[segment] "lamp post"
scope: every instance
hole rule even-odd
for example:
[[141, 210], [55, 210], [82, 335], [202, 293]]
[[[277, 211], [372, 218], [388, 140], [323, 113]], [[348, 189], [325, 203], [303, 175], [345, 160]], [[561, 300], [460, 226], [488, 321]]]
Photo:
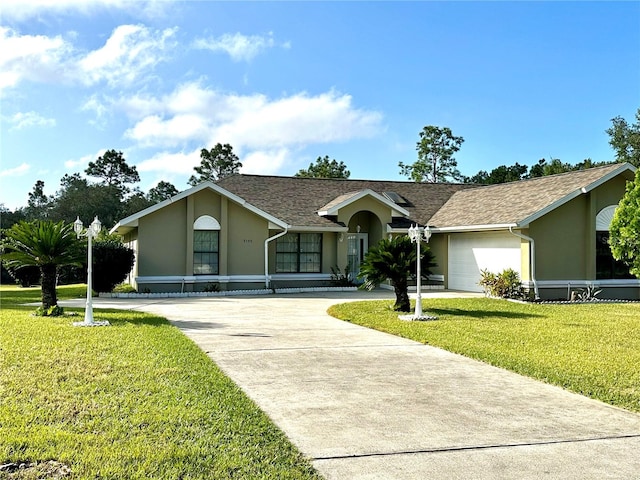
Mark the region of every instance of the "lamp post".
[[431, 232], [428, 226], [424, 227], [424, 228], [414, 224], [413, 226], [408, 229], [408, 235], [412, 242], [416, 243], [417, 252], [416, 261], [416, 266], [417, 294], [414, 315], [410, 319], [417, 320], [428, 320], [437, 319], [437, 317], [423, 315], [422, 308], [421, 283], [421, 242], [424, 240], [427, 244], [431, 236]]
[[101, 223], [96, 216], [93, 222], [85, 229], [83, 224], [79, 217], [77, 219], [74, 223], [74, 230], [78, 239], [82, 237], [87, 237], [88, 241], [87, 285], [87, 292], [84, 322], [74, 322], [74, 326], [104, 326], [109, 325], [108, 321], [95, 322], [93, 316], [92, 293], [92, 239], [97, 237], [102, 227]]

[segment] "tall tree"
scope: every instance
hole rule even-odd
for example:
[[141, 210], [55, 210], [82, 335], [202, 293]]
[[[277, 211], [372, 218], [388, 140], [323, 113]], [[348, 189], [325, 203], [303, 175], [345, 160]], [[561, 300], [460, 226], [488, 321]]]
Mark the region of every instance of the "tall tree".
[[299, 177], [328, 178], [347, 179], [350, 177], [350, 172], [342, 161], [338, 162], [334, 159], [330, 159], [326, 154], [325, 157], [318, 157], [315, 163], [310, 164], [308, 168], [299, 170], [294, 176]]
[[79, 173], [71, 175], [65, 174], [61, 180], [61, 188], [56, 194], [53, 210], [51, 215], [53, 219], [73, 222], [78, 216], [84, 221], [90, 223], [96, 215], [107, 229], [113, 226], [119, 219], [123, 218], [123, 211], [126, 206], [122, 192], [118, 187], [101, 184], [90, 184], [86, 179], [81, 177]]
[[625, 194], [619, 203], [614, 213], [614, 217], [611, 223], [609, 241], [613, 257], [617, 260], [621, 261], [626, 264], [629, 268], [630, 273], [640, 278], [640, 169], [636, 171], [634, 182], [628, 182], [626, 188]]
[[640, 107], [635, 114], [636, 123], [630, 124], [623, 118], [618, 116], [611, 119], [612, 125], [606, 132], [610, 138], [609, 142], [616, 153], [616, 162], [628, 162], [640, 169]]
[[141, 191], [137, 188], [134, 188], [133, 192], [122, 202], [121, 214], [121, 218], [134, 214], [143, 210], [155, 204]]
[[420, 139], [417, 143], [418, 160], [412, 164], [406, 165], [399, 161], [400, 173], [418, 182], [445, 182], [449, 180], [458, 181], [463, 178], [457, 167], [457, 162], [453, 155], [459, 151], [464, 139], [460, 136], [454, 136], [448, 127], [425, 126], [419, 134]]
[[[364, 279], [363, 288], [371, 290], [388, 279], [391, 281], [396, 297], [394, 307], [395, 311], [409, 312], [411, 308], [408, 293], [408, 279], [416, 270], [416, 249], [411, 240], [406, 234], [389, 239], [382, 239], [379, 243], [368, 250], [360, 267], [358, 277]], [[432, 253], [427, 247], [421, 250], [421, 271], [423, 276], [430, 274], [430, 268], [434, 266]]]
[[4, 232], [2, 261], [9, 268], [21, 269], [30, 266], [37, 266], [41, 273], [41, 284], [42, 306], [45, 310], [57, 304], [56, 281], [58, 268], [65, 265], [80, 265], [83, 257], [83, 251], [71, 223], [37, 220], [30, 222], [19, 222]]
[[148, 200], [154, 204], [158, 203], [178, 194], [179, 192], [175, 186], [169, 182], [164, 181], [160, 181], [156, 186], [150, 189], [147, 195]]
[[112, 149], [107, 151], [94, 162], [89, 162], [88, 167], [85, 171], [87, 175], [102, 179], [102, 184], [116, 187], [126, 194], [129, 190], [126, 184], [136, 183], [140, 181], [139, 175], [135, 166], [129, 166], [123, 156], [123, 153]]
[[44, 194], [44, 189], [45, 183], [41, 180], [37, 180], [32, 190], [28, 195], [28, 205], [26, 211], [26, 215], [29, 220], [44, 219], [48, 218], [52, 205], [52, 199]]
[[192, 175], [187, 183], [194, 186], [205, 181], [210, 181], [214, 182], [225, 177], [238, 173], [242, 165], [237, 156], [233, 152], [233, 147], [229, 144], [223, 144], [217, 143], [211, 150], [202, 149], [200, 154], [201, 158], [201, 165], [193, 168], [199, 176]]

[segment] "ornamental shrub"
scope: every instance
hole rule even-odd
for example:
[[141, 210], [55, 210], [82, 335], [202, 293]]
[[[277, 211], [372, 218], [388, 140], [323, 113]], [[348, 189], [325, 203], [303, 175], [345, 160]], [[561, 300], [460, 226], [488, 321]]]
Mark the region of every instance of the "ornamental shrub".
[[481, 279], [479, 284], [483, 289], [486, 295], [503, 298], [520, 299], [525, 298], [524, 290], [518, 272], [512, 269], [506, 269], [502, 272], [498, 274], [490, 272], [486, 269], [481, 271]]
[[625, 194], [619, 203], [610, 226], [610, 234], [609, 241], [613, 257], [617, 260], [621, 261], [627, 265], [631, 274], [640, 278], [640, 169], [637, 169], [634, 182], [627, 182]]
[[133, 250], [125, 245], [118, 239], [108, 237], [104, 239], [99, 238], [93, 245], [93, 278], [92, 289], [97, 292], [111, 292], [115, 286], [123, 282], [133, 267], [135, 258]]

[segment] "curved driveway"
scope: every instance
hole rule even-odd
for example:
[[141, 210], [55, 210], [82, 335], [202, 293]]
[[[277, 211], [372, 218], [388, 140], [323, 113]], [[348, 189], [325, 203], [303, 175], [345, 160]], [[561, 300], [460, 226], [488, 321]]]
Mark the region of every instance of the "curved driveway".
[[95, 307], [139, 309], [164, 316], [191, 338], [261, 407], [311, 461], [320, 473], [328, 479], [635, 479], [640, 478], [640, 415], [635, 414], [436, 348], [336, 320], [324, 313], [331, 304], [363, 298], [392, 297], [391, 292], [351, 292], [204, 298], [137, 300], [96, 299]]

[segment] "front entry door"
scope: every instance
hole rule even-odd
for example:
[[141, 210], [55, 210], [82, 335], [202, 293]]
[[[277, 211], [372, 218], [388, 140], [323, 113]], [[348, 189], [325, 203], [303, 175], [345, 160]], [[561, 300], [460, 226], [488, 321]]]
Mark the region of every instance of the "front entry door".
[[360, 268], [360, 266], [368, 249], [368, 234], [366, 233], [347, 234], [348, 248], [348, 258], [349, 268], [351, 275], [351, 279], [356, 283], [362, 283], [362, 280], [357, 278]]

